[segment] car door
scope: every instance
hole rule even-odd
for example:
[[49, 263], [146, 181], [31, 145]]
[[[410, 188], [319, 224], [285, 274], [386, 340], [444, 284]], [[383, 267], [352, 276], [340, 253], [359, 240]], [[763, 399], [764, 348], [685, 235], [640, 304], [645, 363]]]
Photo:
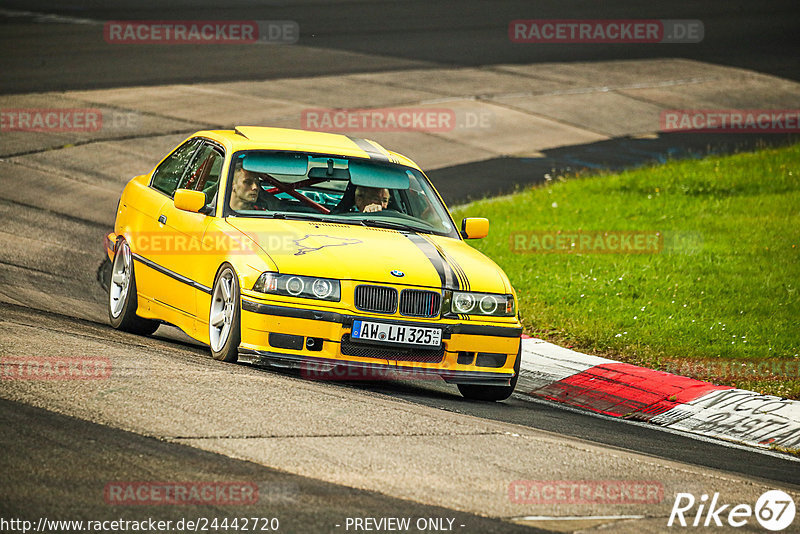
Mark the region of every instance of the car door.
[[[163, 267], [173, 273], [178, 285], [171, 283], [172, 289], [160, 296], [162, 301], [172, 307], [193, 317], [205, 312], [196, 309], [196, 291], [211, 291], [198, 282], [200, 272], [207, 269], [216, 270], [217, 265], [213, 265], [216, 255], [203, 246], [203, 237], [213, 217], [213, 210], [209, 209], [208, 214], [187, 211], [176, 208], [173, 201], [168, 201], [160, 207], [159, 220], [164, 226], [163, 230], [172, 242], [171, 254], [163, 256]], [[211, 141], [202, 141], [199, 146], [181, 179], [177, 189], [188, 189], [203, 192], [206, 196], [206, 207], [210, 207], [215, 201], [224, 160], [224, 150]]]
[[153, 172], [148, 185], [142, 185], [140, 194], [135, 195], [136, 201], [132, 206], [131, 249], [134, 254], [137, 289], [138, 293], [147, 299], [139, 305], [149, 306], [149, 300], [160, 300], [159, 296], [167, 290], [171, 289], [172, 283], [164, 270], [163, 264], [168, 256], [164, 241], [164, 224], [158, 221], [163, 207], [167, 203], [171, 203], [171, 198], [200, 144], [199, 140], [191, 139], [181, 145], [162, 161]]

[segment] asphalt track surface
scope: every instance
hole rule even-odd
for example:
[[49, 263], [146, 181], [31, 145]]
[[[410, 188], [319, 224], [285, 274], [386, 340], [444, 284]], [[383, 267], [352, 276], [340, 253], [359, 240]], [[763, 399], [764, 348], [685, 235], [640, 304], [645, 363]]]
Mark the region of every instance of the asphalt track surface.
[[[594, 0], [565, 1], [494, 1], [468, 0], [461, 2], [321, 1], [281, 2], [186, 0], [174, 2], [145, 1], [95, 2], [89, 1], [59, 2], [36, 0], [4, 0], [0, 5], [6, 9], [58, 14], [88, 20], [293, 20], [300, 25], [300, 39], [297, 46], [171, 46], [145, 45], [130, 47], [109, 46], [102, 40], [102, 24], [31, 24], [29, 16], [0, 17], [2, 23], [0, 67], [0, 93], [215, 81], [250, 80], [425, 67], [587, 61], [675, 57], [745, 68], [796, 80], [800, 79], [797, 58], [800, 53], [800, 34], [797, 30], [800, 7], [795, 0], [750, 1], [700, 1], [642, 2], [635, 0], [598, 3]], [[511, 43], [507, 36], [508, 22], [517, 19], [685, 19], [702, 21], [706, 34], [701, 44], [647, 44], [636, 46], [620, 44], [590, 44], [531, 45]]]
[[[119, 51], [97, 40], [97, 25], [33, 22], [33, 16], [0, 16], [4, 24], [0, 42], [0, 93], [231, 80], [249, 80], [448, 65], [473, 65], [661, 57], [683, 57], [747, 68], [798, 80], [798, 2], [681, 2], [657, 5], [621, 1], [599, 12], [596, 1], [578, 2], [565, 14], [562, 2], [503, 2], [442, 3], [339, 2], [265, 6], [254, 2], [219, 3], [131, 2], [113, 4], [4, 1], [1, 7], [91, 19], [217, 19], [296, 20], [301, 25], [301, 41], [297, 47], [188, 47], [182, 50], [153, 46]], [[371, 516], [455, 517], [470, 532], [533, 531], [529, 527], [400, 498], [332, 483], [209, 452], [158, 436], [154, 438], [58, 413], [60, 407], [45, 409], [6, 399], [0, 401], [0, 473], [0, 516], [79, 518], [232, 516], [231, 511], [196, 507], [148, 509], [109, 507], [100, 497], [105, 480], [258, 480], [265, 499], [242, 515], [279, 516], [287, 532], [330, 532], [344, 517]], [[795, 461], [559, 408], [551, 404], [518, 398], [494, 404], [463, 401], [453, 387], [434, 383], [389, 382], [326, 385], [345, 398], [362, 395], [430, 408], [456, 416], [503, 423], [559, 436], [566, 443], [597, 445], [607, 450], [693, 466], [722, 480], [729, 478], [800, 490], [800, 469]], [[654, 18], [703, 20], [707, 37], [701, 45], [593, 46], [534, 47], [510, 44], [504, 36], [508, 21], [517, 18]], [[100, 339], [129, 351], [164, 352], [167, 364], [213, 366], [204, 350], [170, 327], [162, 327], [153, 339], [139, 340], [121, 337], [107, 325], [72, 316], [5, 303], [0, 304], [1, 320], [21, 330], [42, 325], [49, 331], [69, 333], [50, 341], [82, 343]], [[552, 150], [541, 166], [619, 168], [637, 163], [625, 154], [640, 154], [647, 140], [614, 140], [607, 143]], [[468, 168], [471, 173], [515, 175], [510, 166], [527, 164], [518, 160], [498, 159], [438, 170], [432, 175], [450, 201], [466, 200], [469, 196], [504, 192], [508, 186], [474, 191], [461, 198], [455, 181], [447, 182]], [[0, 283], [6, 283], [22, 270], [58, 295], [58, 286], [69, 287], [70, 267], [40, 260], [0, 266]], [[58, 217], [36, 206], [21, 207], [1, 201], [4, 214], [23, 217], [13, 224], [46, 224], [50, 229], [67, 232], [87, 221]], [[701, 152], [709, 147], [709, 139], [662, 140], [663, 146], [647, 147], [651, 154], [670, 154], [674, 147]], [[77, 240], [84, 246], [80, 253], [100, 259], [91, 244], [104, 228], [92, 223]], [[238, 366], [245, 373], [283, 382], [298, 380], [292, 373]], [[100, 286], [86, 289], [98, 310], [104, 306]], [[18, 338], [0, 337], [3, 355], [17, 348]], [[755, 146], [762, 138], [728, 139], [732, 147]]]
[[[285, 473], [252, 463], [90, 423], [18, 403], [0, 400], [0, 424], [6, 430], [0, 436], [0, 445], [4, 452], [0, 460], [3, 473], [3, 486], [0, 490], [0, 517], [55, 518], [75, 520], [140, 520], [154, 517], [160, 521], [200, 518], [279, 518], [281, 532], [329, 532], [344, 524], [347, 517], [379, 517], [390, 511], [398, 517], [448, 517], [467, 532], [534, 532], [538, 530], [492, 519], [392, 498], [378, 493], [349, 488]], [[211, 480], [226, 483], [258, 481], [259, 503], [233, 507], [200, 505], [162, 507], [156, 511], [132, 507], [110, 507], [103, 498], [104, 480], [134, 481], [143, 479], [165, 481]], [[20, 443], [36, 443], [35, 447], [19, 447]]]
[[[46, 391], [40, 400], [28, 398], [25, 403], [0, 399], [0, 424], [4, 430], [0, 439], [3, 483], [0, 489], [0, 517], [101, 520], [153, 518], [176, 521], [183, 518], [279, 517], [284, 532], [336, 532], [347, 517], [453, 517], [463, 532], [525, 532], [531, 527], [460, 512], [444, 506], [434, 506], [330, 483], [183, 445], [173, 429], [173, 436], [146, 436], [31, 406], [48, 402]], [[467, 402], [452, 387], [436, 382], [395, 381], [324, 384], [345, 398], [368, 395], [377, 407], [382, 397], [391, 402], [406, 402], [463, 417], [508, 423], [515, 428], [556, 435], [571, 446], [600, 445], [613, 456], [634, 453], [653, 462], [674, 461], [699, 468], [719, 487], [722, 481], [744, 477], [747, 483], [798, 490], [798, 462], [661, 431], [645, 425], [634, 425], [516, 396], [502, 403]], [[203, 372], [238, 368], [248, 375], [263, 375], [280, 382], [304, 380], [298, 373], [211, 362], [206, 350], [171, 327], [162, 327], [153, 338], [142, 338], [118, 333], [107, 325], [0, 303], [4, 335], [0, 337], [0, 347], [6, 354], [18, 331], [34, 328], [41, 332], [27, 342], [35, 346], [64, 346], [67, 354], [72, 343], [92, 354], [96, 347], [108, 347], [102, 354], [116, 355], [116, 345], [127, 353], [121, 366], [114, 362], [115, 373], [126, 375], [90, 396], [108, 398], [110, 410], [117, 402], [112, 400], [115, 390], [130, 389], [133, 377], [164, 373], [163, 387], [154, 394], [175, 396], [167, 367], [155, 372], [145, 355], [161, 352], [169, 355], [164, 365]], [[174, 481], [255, 482], [259, 489], [259, 501], [251, 506], [119, 506], [104, 501], [104, 484], [121, 481]], [[76, 391], [72, 404], [93, 403], [89, 394]], [[237, 395], [221, 383], [218, 395]], [[299, 398], [314, 403], [314, 398], [298, 392]], [[319, 417], [330, 417], [324, 406], [318, 411]], [[565, 480], [575, 480], [566, 469], [562, 475]], [[132, 405], [142, 402], [138, 395], [132, 395]], [[199, 395], [208, 395], [209, 389], [197, 388]], [[294, 427], [294, 421], [286, 420], [286, 427]]]

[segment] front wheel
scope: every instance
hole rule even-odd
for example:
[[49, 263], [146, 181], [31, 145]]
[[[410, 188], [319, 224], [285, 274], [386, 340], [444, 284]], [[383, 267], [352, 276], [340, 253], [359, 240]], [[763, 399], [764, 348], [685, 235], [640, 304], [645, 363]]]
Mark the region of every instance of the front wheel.
[[509, 398], [515, 389], [520, 371], [521, 363], [521, 341], [514, 367], [515, 374], [508, 386], [487, 386], [468, 384], [458, 384], [458, 389], [464, 397], [471, 400], [490, 401], [501, 401]]
[[159, 321], [142, 318], [135, 314], [138, 306], [136, 284], [131, 251], [126, 241], [122, 240], [117, 245], [112, 265], [108, 289], [108, 312], [110, 323], [114, 328], [131, 333], [142, 335], [149, 335], [155, 332], [159, 325]]
[[238, 358], [238, 351], [241, 340], [240, 323], [240, 293], [238, 279], [231, 265], [225, 264], [219, 272], [213, 287], [209, 316], [209, 335], [211, 352], [214, 359], [227, 362], [236, 362]]

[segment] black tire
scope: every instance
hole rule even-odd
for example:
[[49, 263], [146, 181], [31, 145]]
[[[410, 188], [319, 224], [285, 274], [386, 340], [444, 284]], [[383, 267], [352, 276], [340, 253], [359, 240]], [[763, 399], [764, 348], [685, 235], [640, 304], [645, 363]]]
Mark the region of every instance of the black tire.
[[100, 285], [104, 292], [109, 292], [111, 273], [112, 262], [106, 255], [103, 260], [99, 266], [96, 273], [96, 277]]
[[[209, 334], [211, 354], [214, 359], [226, 362], [235, 363], [238, 359], [238, 351], [241, 340], [240, 320], [241, 316], [241, 302], [238, 278], [231, 264], [223, 264], [218, 273], [214, 283], [209, 314]], [[215, 323], [215, 317], [217, 313], [222, 313], [222, 327]], [[226, 295], [226, 291], [230, 291], [230, 295]], [[224, 326], [228, 327], [226, 332]]]
[[126, 241], [122, 240], [117, 243], [114, 259], [111, 265], [108, 287], [108, 294], [107, 305], [110, 324], [116, 329], [139, 335], [149, 335], [154, 333], [160, 325], [160, 321], [139, 317], [136, 313], [138, 306], [134, 264], [129, 246]]
[[519, 376], [521, 363], [521, 341], [514, 367], [515, 374], [508, 386], [490, 386], [467, 384], [458, 384], [458, 389], [465, 398], [470, 400], [489, 401], [501, 401], [510, 397], [514, 391]]

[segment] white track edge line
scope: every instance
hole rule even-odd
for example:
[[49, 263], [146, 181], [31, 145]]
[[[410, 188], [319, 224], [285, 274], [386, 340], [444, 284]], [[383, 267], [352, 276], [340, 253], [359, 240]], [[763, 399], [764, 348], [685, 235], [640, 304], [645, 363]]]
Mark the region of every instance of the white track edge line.
[[562, 403], [552, 401], [522, 393], [514, 393], [513, 397], [528, 402], [538, 403], [572, 412], [591, 416], [600, 419], [634, 425], [650, 429], [669, 433], [696, 440], [726, 447], [760, 454], [793, 462], [800, 463], [800, 458], [795, 456], [758, 447], [701, 435], [681, 430], [645, 422], [610, 416]]

